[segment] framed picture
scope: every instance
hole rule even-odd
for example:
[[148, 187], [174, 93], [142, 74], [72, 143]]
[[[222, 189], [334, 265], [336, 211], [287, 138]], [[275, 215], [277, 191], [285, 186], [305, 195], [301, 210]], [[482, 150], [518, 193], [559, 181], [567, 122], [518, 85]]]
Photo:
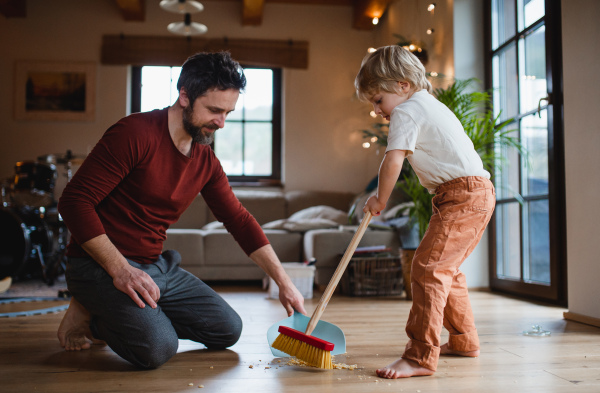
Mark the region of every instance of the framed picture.
[[93, 121], [95, 116], [95, 73], [96, 65], [92, 62], [52, 62], [18, 61], [16, 65], [14, 84], [15, 82], [15, 119], [20, 120], [78, 121]]

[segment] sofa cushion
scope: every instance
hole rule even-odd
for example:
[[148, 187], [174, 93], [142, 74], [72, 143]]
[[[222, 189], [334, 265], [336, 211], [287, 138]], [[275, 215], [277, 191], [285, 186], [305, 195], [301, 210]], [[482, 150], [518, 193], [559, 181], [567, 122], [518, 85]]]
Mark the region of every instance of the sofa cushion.
[[286, 214], [286, 200], [282, 191], [264, 191], [242, 190], [233, 190], [236, 196], [247, 210], [252, 214], [259, 224], [263, 224], [268, 222], [287, 217]]
[[317, 219], [325, 219], [333, 221], [341, 225], [348, 224], [348, 215], [347, 211], [339, 210], [329, 206], [322, 205], [318, 205], [301, 210], [292, 214], [289, 218], [290, 221], [304, 220]]
[[167, 238], [163, 244], [163, 250], [176, 250], [182, 255], [181, 267], [185, 269], [190, 266], [198, 266], [204, 264], [204, 244], [203, 237], [205, 232], [195, 229], [167, 229]]
[[305, 232], [311, 230], [318, 229], [335, 228], [340, 225], [334, 221], [326, 219], [320, 218], [315, 218], [313, 219], [299, 219], [295, 220], [289, 219], [284, 219], [273, 221], [262, 226], [265, 229], [278, 229], [285, 230], [291, 232]]
[[[224, 266], [228, 265], [237, 266], [243, 265], [245, 266], [254, 265], [254, 262], [244, 253], [231, 234], [224, 230], [214, 230], [212, 231], [204, 232], [205, 265], [209, 266], [211, 265]], [[297, 262], [301, 260], [302, 250], [302, 235], [298, 233], [292, 233], [280, 230], [265, 230], [264, 232], [280, 260], [282, 261]]]
[[355, 196], [354, 193], [337, 192], [327, 191], [288, 191], [285, 195], [287, 202], [287, 216], [283, 217], [288, 217], [297, 212], [310, 207], [320, 205], [330, 206], [339, 210], [348, 211]]

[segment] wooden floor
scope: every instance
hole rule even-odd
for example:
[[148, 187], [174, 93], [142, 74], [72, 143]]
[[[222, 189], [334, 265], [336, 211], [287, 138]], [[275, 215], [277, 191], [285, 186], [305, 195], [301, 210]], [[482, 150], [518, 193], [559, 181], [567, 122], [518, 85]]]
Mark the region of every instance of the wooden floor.
[[[322, 318], [342, 328], [347, 338], [347, 354], [336, 356], [335, 363], [357, 365], [356, 369], [326, 370], [290, 365], [287, 359], [273, 358], [266, 340], [266, 329], [286, 316], [278, 301], [267, 299], [267, 293], [253, 287], [216, 289], [240, 313], [244, 322], [243, 334], [239, 342], [228, 351], [209, 351], [199, 344], [181, 340], [179, 353], [159, 369], [139, 372], [104, 346], [94, 346], [91, 350], [67, 353], [61, 349], [55, 336], [56, 329], [64, 313], [0, 318], [0, 392], [181, 392], [188, 391], [230, 392], [487, 392], [600, 392], [600, 329], [564, 320], [562, 316], [564, 309], [537, 305], [485, 292], [472, 292], [471, 296], [481, 341], [481, 357], [475, 358], [441, 357], [437, 373], [433, 376], [396, 380], [383, 380], [375, 375], [375, 369], [386, 365], [400, 355], [407, 340], [404, 328], [411, 302], [396, 298], [355, 298], [334, 296]], [[533, 337], [523, 335], [535, 323], [552, 332], [550, 337]], [[307, 308], [311, 313], [319, 299], [307, 300]], [[5, 305], [0, 307], [0, 313], [10, 312]]]

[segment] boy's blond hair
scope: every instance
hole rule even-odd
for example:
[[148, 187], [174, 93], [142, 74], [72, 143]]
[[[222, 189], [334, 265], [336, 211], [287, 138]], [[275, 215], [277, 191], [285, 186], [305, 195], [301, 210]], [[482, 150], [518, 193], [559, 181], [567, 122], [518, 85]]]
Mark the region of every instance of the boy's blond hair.
[[433, 89], [431, 83], [427, 80], [425, 68], [418, 58], [409, 51], [398, 45], [392, 45], [379, 48], [375, 51], [366, 55], [362, 62], [361, 67], [355, 79], [355, 86], [358, 98], [362, 100], [368, 100], [370, 96], [382, 91], [393, 93], [398, 93], [398, 82], [408, 82], [415, 91], [425, 89], [431, 93]]

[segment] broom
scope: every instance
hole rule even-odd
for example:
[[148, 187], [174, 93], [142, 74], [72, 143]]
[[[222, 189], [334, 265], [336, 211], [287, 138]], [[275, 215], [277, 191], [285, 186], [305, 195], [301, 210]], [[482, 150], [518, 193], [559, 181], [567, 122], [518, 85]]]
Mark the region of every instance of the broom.
[[271, 346], [280, 351], [296, 357], [312, 366], [320, 368], [329, 369], [333, 368], [331, 352], [334, 348], [334, 344], [311, 335], [316, 326], [341, 278], [368, 225], [371, 218], [371, 213], [367, 212], [363, 218], [357, 231], [354, 235], [336, 270], [324, 292], [310, 320], [304, 333], [286, 326], [280, 326], [278, 332], [280, 333]]

